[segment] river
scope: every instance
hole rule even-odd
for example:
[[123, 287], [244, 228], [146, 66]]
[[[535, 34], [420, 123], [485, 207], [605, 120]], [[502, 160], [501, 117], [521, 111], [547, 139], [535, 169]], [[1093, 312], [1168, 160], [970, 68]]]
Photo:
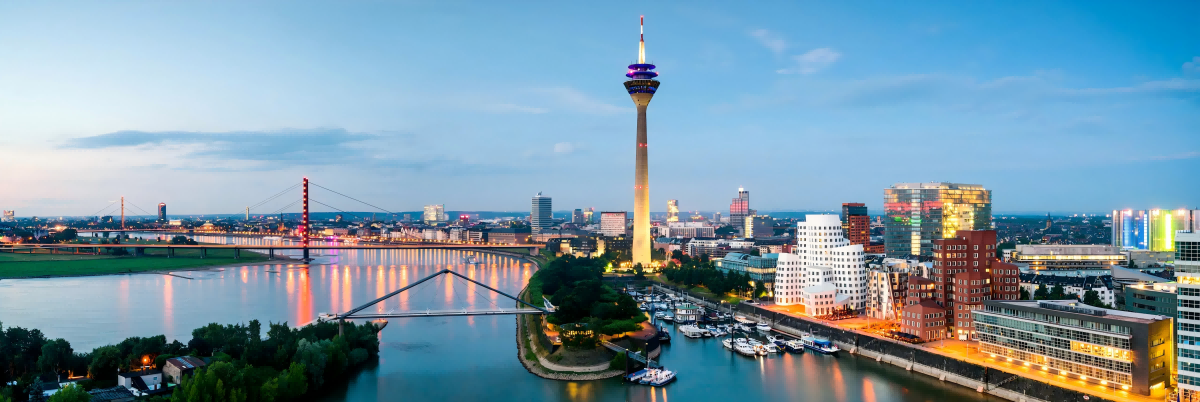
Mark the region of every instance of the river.
[[[661, 360], [666, 367], [680, 371], [678, 381], [664, 388], [628, 385], [616, 380], [573, 382], [545, 380], [528, 373], [516, 358], [514, 317], [506, 316], [393, 319], [381, 335], [380, 360], [344, 384], [334, 385], [322, 392], [321, 401], [487, 400], [493, 402], [543, 400], [607, 401], [805, 400], [810, 401], [927, 401], [998, 400], [961, 387], [875, 361], [846, 354], [833, 358], [810, 353], [749, 359], [724, 350], [717, 339], [687, 339], [674, 332], [674, 341], [665, 347]], [[312, 321], [318, 313], [348, 310], [447, 267], [492, 287], [516, 294], [535, 270], [529, 263], [513, 258], [460, 251], [424, 250], [351, 250], [326, 252], [309, 268], [283, 264], [234, 266], [198, 271], [68, 278], [0, 280], [0, 323], [40, 329], [50, 338], [66, 338], [76, 350], [87, 350], [132, 336], [166, 335], [168, 339], [189, 340], [191, 330], [211, 322], [224, 324], [249, 321], [301, 323]], [[442, 276], [377, 305], [373, 311], [511, 307], [511, 301], [468, 282]], [[198, 236], [198, 242], [254, 244], [264, 240]], [[461, 262], [466, 255], [474, 255], [483, 263], [472, 267]]]

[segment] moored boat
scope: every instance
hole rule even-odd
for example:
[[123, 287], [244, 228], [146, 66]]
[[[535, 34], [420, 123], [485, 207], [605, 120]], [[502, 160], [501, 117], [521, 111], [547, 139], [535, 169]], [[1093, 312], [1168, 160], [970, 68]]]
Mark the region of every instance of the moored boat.
[[728, 349], [732, 350], [734, 346], [733, 341], [730, 339], [724, 339], [722, 342], [723, 346], [727, 349]]
[[785, 342], [784, 343], [784, 347], [788, 352], [795, 353], [802, 353], [805, 348], [802, 342], [797, 340], [790, 340]]
[[757, 323], [755, 327], [758, 331], [763, 332], [770, 332], [771, 328], [769, 324], [765, 323]]
[[825, 338], [819, 337], [812, 335], [806, 335], [800, 339], [805, 348], [824, 354], [831, 355], [835, 355], [840, 349], [837, 345]]
[[753, 357], [757, 356], [756, 350], [750, 345], [746, 343], [735, 343], [734, 348], [735, 352], [744, 356]]
[[625, 379], [630, 382], [639, 382], [648, 373], [648, 369], [643, 369], [636, 372], [626, 375]]

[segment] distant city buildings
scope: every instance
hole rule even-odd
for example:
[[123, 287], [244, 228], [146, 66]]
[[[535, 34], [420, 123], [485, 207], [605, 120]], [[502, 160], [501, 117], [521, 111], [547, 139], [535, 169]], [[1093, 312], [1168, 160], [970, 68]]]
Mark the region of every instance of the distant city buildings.
[[928, 183], [898, 183], [885, 190], [884, 206], [886, 218], [885, 251], [888, 256], [925, 255], [933, 255], [933, 240], [945, 238], [953, 238], [958, 230], [991, 230], [991, 192], [980, 185], [932, 182]]
[[552, 214], [552, 200], [550, 196], [545, 196], [540, 192], [532, 198], [532, 203], [530, 219], [530, 226], [533, 232], [536, 233], [542, 230], [548, 229], [553, 225]]
[[0, 221], [5, 222], [15, 222], [15, 210], [5, 210], [3, 211], [3, 215], [4, 216], [0, 217]]
[[668, 200], [667, 207], [667, 222], [678, 222], [679, 220], [678, 214], [679, 214], [678, 204], [678, 200], [671, 199], [673, 200]]
[[749, 205], [749, 192], [740, 187], [738, 193], [738, 197], [733, 199], [730, 206], [730, 223], [737, 228], [738, 234], [744, 236], [745, 230], [744, 225], [746, 216], [751, 215]]
[[157, 222], [161, 224], [167, 222], [167, 208], [165, 203], [160, 203], [158, 206], [158, 217]]
[[582, 209], [577, 208], [572, 212], [571, 223], [578, 225], [585, 225], [586, 221], [584, 213]]
[[703, 222], [667, 222], [666, 225], [658, 227], [659, 233], [661, 237], [680, 237], [684, 238], [707, 237], [715, 237], [715, 228]]
[[1026, 266], [1025, 272], [1043, 275], [1074, 276], [1094, 276], [1109, 275], [1113, 266], [1122, 266], [1127, 265], [1128, 258], [1117, 246], [1101, 245], [1017, 245], [1015, 251], [1012, 255], [1012, 262]]
[[583, 212], [584, 218], [584, 224], [591, 224], [595, 222], [594, 219], [594, 208], [589, 207], [588, 209]]
[[616, 236], [625, 236], [627, 233], [627, 213], [623, 211], [618, 212], [601, 212], [600, 227], [600, 233], [605, 236], [615, 237]]
[[1200, 210], [1179, 209], [1175, 210], [1156, 209], [1146, 210], [1135, 210], [1128, 209], [1112, 211], [1112, 244], [1122, 249], [1127, 250], [1174, 251], [1174, 236], [1177, 231], [1193, 231], [1200, 230]]
[[774, 234], [774, 219], [769, 216], [763, 215], [755, 215], [745, 217], [744, 222], [744, 227], [741, 232], [744, 233], [744, 238], [768, 237], [772, 237]]
[[423, 218], [424, 223], [429, 224], [436, 224], [445, 221], [444, 204], [438, 204], [434, 205], [424, 205]]

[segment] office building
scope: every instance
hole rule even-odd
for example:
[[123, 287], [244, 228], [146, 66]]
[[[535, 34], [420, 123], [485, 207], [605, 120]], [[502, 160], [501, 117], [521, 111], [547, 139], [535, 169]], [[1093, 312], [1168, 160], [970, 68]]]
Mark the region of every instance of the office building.
[[768, 254], [760, 256], [754, 256], [742, 253], [729, 253], [720, 259], [715, 260], [715, 265], [717, 269], [725, 273], [747, 274], [751, 281], [763, 283], [768, 292], [768, 298], [772, 295], [776, 272], [780, 254]]
[[992, 230], [957, 230], [954, 238], [933, 240], [934, 262], [930, 278], [936, 283], [935, 297], [938, 304], [944, 306], [947, 311], [947, 336], [962, 340], [975, 339], [971, 311], [982, 308], [983, 302], [990, 299], [1003, 300], [1019, 300], [1020, 288], [1019, 270], [1016, 265], [1002, 262], [996, 258], [996, 232]]
[[777, 284], [790, 286], [777, 288], [775, 295], [776, 305], [803, 305], [807, 314], [814, 316], [826, 315], [845, 309], [861, 311], [867, 306], [867, 276], [864, 261], [864, 253], [861, 245], [851, 245], [844, 236], [838, 215], [826, 214], [806, 215], [806, 220], [797, 224], [796, 245], [794, 252], [798, 259], [794, 266], [782, 265], [782, 258], [776, 273]]
[[921, 255], [928, 256], [933, 254], [932, 244], [935, 239], [953, 238], [957, 230], [991, 230], [991, 192], [980, 185], [932, 182], [928, 183], [898, 183], [885, 190], [884, 206], [886, 218], [885, 251], [888, 256], [902, 257], [908, 255]]
[[730, 252], [750, 253], [755, 246], [753, 241], [749, 241], [742, 239], [728, 240], [730, 239], [700, 238], [691, 238], [683, 248], [686, 254], [693, 258], [699, 257], [702, 255], [708, 255], [712, 260], [722, 258]]
[[768, 237], [774, 236], [774, 219], [769, 216], [763, 215], [762, 216], [754, 215], [745, 217], [743, 232], [745, 238]]
[[572, 213], [571, 223], [578, 225], [582, 225], [586, 224], [585, 216], [582, 209], [575, 209]]
[[158, 205], [158, 216], [157, 223], [167, 223], [167, 211], [165, 202]]
[[620, 236], [626, 236], [627, 232], [627, 214], [623, 211], [618, 212], [601, 212], [600, 227], [600, 233], [605, 236], [613, 237]]
[[667, 222], [679, 222], [679, 217], [678, 200], [668, 200], [667, 207]]
[[715, 228], [703, 222], [669, 222], [664, 226], [658, 227], [659, 232], [662, 237], [680, 237], [684, 238], [705, 237], [715, 237]]
[[1200, 230], [1175, 233], [1175, 273], [1177, 292], [1177, 318], [1178, 374], [1179, 402], [1200, 402]]
[[744, 235], [745, 228], [744, 227], [745, 218], [750, 215], [749, 200], [749, 193], [742, 188], [739, 188], [738, 193], [738, 197], [733, 199], [730, 206], [730, 223], [738, 229], [739, 235]]
[[530, 226], [534, 233], [550, 228], [553, 224], [552, 215], [552, 201], [551, 197], [542, 195], [544, 194], [540, 192], [532, 198], [530, 221]]
[[[1156, 390], [1163, 390], [1170, 380], [1175, 353], [1172, 341], [1172, 319], [1161, 315], [1151, 315], [1091, 307], [1072, 300], [1035, 301], [989, 300], [984, 302], [984, 308], [972, 312], [979, 341], [979, 351], [998, 361], [1005, 361], [1058, 375], [1070, 380], [1081, 380], [1142, 395], [1150, 395]], [[1185, 381], [1181, 370], [1179, 382]]]
[[3, 213], [2, 219], [0, 219], [0, 221], [5, 222], [15, 222], [15, 210], [4, 210]]
[[429, 224], [436, 224], [443, 221], [444, 215], [444, 204], [439, 204], [435, 205], [424, 205], [423, 218], [424, 223]]
[[1028, 264], [1027, 272], [1042, 275], [1073, 276], [1096, 276], [1109, 275], [1113, 266], [1127, 266], [1127, 257], [1117, 246], [1101, 245], [1017, 245], [1015, 251], [1012, 255], [1011, 261], [1018, 264]]
[[1200, 230], [1197, 223], [1200, 218], [1200, 210], [1177, 209], [1173, 210], [1158, 209], [1142, 210], [1114, 210], [1112, 214], [1112, 245], [1124, 250], [1144, 250], [1160, 252], [1174, 251], [1174, 236], [1177, 231], [1195, 231]]
[[719, 212], [715, 212], [712, 219], [714, 223], [721, 223], [722, 221], [722, 214]]
[[[531, 229], [513, 228], [497, 228], [489, 231], [487, 235], [487, 241], [491, 243], [510, 244], [528, 244], [532, 242], [532, 233]], [[439, 230], [438, 233], [444, 233]]]
[[589, 207], [586, 211], [583, 212], [584, 218], [584, 224], [590, 224], [594, 223], [594, 208]]
[[632, 263], [647, 265], [651, 262], [651, 240], [649, 210], [647, 115], [647, 107], [661, 83], [655, 79], [659, 74], [653, 71], [656, 66], [645, 61], [644, 37], [640, 37], [638, 62], [628, 66], [627, 80], [623, 84], [635, 104], [637, 112], [637, 126], [635, 155], [634, 217]]
[[851, 244], [858, 244], [864, 246], [864, 251], [868, 254], [880, 254], [884, 253], [884, 248], [882, 243], [871, 243], [871, 223], [867, 208], [864, 203], [842, 203], [842, 209], [841, 218], [843, 230]]

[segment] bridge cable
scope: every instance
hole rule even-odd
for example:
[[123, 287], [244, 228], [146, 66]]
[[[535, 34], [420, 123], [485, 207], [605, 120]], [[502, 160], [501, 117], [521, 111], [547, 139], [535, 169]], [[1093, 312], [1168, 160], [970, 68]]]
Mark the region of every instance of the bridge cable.
[[[494, 307], [498, 309], [503, 309], [488, 297], [479, 292], [478, 288], [473, 290], [476, 295], [482, 297], [490, 303]], [[466, 282], [464, 286], [466, 286], [469, 290], [469, 285], [474, 284], [468, 281], [464, 280], [461, 282]]]
[[147, 216], [153, 216], [155, 215], [150, 213], [146, 210], [140, 207], [127, 200], [126, 203], [141, 211], [142, 212], [147, 214]]
[[[259, 202], [248, 207], [248, 209], [252, 210], [261, 206], [281, 196], [287, 192], [292, 190], [301, 185], [301, 183], [297, 183]], [[233, 214], [234, 216], [242, 214], [242, 211], [237, 212], [239, 213]], [[275, 212], [272, 213], [267, 215], [275, 214]]]
[[90, 216], [101, 216], [100, 213], [101, 212], [106, 210], [110, 207], [117, 203], [119, 201], [113, 201], [113, 202], [106, 206], [102, 208]]
[[274, 211], [267, 215], [273, 215], [281, 212], [301, 202], [303, 200], [297, 199], [291, 203]]
[[312, 182], [310, 184], [323, 189], [334, 193], [366, 205], [394, 215], [395, 213], [357, 199], [328, 188]]
[[340, 212], [352, 215], [353, 216], [366, 220], [365, 216], [361, 216], [351, 212], [345, 211], [329, 205], [321, 202], [314, 199], [310, 198], [310, 201], [321, 205]]

